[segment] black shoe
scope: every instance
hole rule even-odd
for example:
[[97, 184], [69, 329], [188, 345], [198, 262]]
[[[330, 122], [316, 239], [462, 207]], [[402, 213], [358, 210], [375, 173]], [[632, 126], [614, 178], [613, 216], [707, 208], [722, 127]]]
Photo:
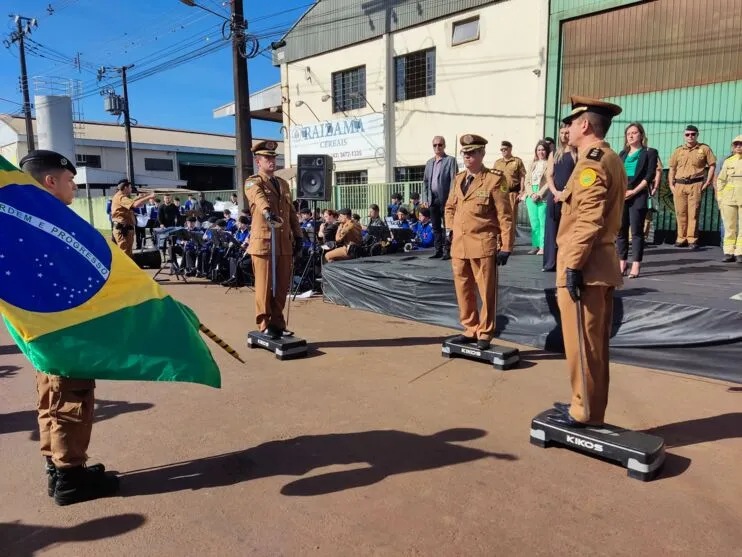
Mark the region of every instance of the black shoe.
[[[53, 497], [55, 492], [57, 477], [57, 470], [55, 465], [54, 465], [51, 457], [46, 457], [46, 471], [48, 478], [47, 489], [48, 487], [48, 496]], [[87, 471], [94, 473], [101, 473], [105, 472], [105, 466], [102, 464], [96, 464], [87, 467]]]
[[583, 428], [589, 425], [576, 420], [567, 412], [555, 411], [555, 412], [546, 416], [546, 420], [554, 424], [566, 426], [574, 428]]
[[696, 251], [700, 249], [700, 246], [696, 243], [692, 243], [694, 244], [689, 244], [689, 250], [694, 251]]
[[737, 263], [742, 263], [742, 255], [739, 255], [735, 256], [735, 259]]
[[287, 329], [284, 329], [282, 332], [282, 336], [285, 337], [292, 337], [296, 334], [294, 332]]
[[445, 260], [446, 261], [451, 259], [450, 253], [448, 252], [447, 252], [442, 255], [441, 260]]
[[104, 473], [80, 466], [71, 468], [57, 469], [57, 478], [54, 495], [55, 503], [60, 506], [64, 506], [81, 502], [109, 496], [117, 492], [119, 488], [119, 478], [111, 473]]
[[477, 341], [477, 348], [481, 350], [486, 350], [490, 348], [491, 342], [490, 340], [480, 339], [478, 340]]
[[735, 256], [730, 254], [725, 254], [723, 260], [722, 258], [722, 262], [726, 263], [730, 263], [735, 262]]
[[553, 405], [554, 409], [562, 413], [568, 413], [570, 408], [570, 404], [568, 403], [558, 402], [554, 402]]
[[675, 247], [680, 248], [687, 247], [688, 245], [688, 243], [684, 241], [682, 242], [677, 242], [673, 245], [675, 245]]
[[472, 344], [476, 342], [476, 338], [470, 337], [463, 335], [459, 335], [450, 339], [449, 343], [450, 342], [457, 344]]
[[265, 336], [272, 340], [278, 340], [282, 335], [282, 331], [271, 325], [270, 325], [261, 333]]
[[435, 252], [434, 254], [429, 257], [429, 259], [440, 259], [443, 257], [443, 253], [441, 252]]
[[556, 272], [556, 267], [544, 267], [543, 269], [542, 267], [542, 272]]

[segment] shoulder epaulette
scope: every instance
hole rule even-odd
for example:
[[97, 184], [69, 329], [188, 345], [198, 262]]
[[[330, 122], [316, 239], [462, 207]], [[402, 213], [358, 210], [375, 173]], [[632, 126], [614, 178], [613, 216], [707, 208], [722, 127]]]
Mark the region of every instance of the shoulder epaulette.
[[601, 149], [596, 147], [591, 149], [590, 150], [587, 155], [588, 159], [596, 161], [600, 161], [604, 155], [604, 151]]

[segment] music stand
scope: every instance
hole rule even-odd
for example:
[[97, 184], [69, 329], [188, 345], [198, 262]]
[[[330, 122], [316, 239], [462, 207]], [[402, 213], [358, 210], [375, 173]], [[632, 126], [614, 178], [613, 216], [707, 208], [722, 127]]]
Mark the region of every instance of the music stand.
[[[164, 247], [163, 252], [170, 252], [170, 266], [168, 276], [170, 277], [175, 276], [177, 280], [181, 280], [186, 284], [188, 284], [185, 274], [182, 268], [178, 263], [174, 250], [177, 236], [171, 233], [164, 238]], [[162, 265], [153, 278], [153, 280], [159, 280], [157, 278], [163, 271], [166, 267]], [[158, 238], [155, 237], [153, 240], [156, 246], [158, 243]], [[171, 279], [159, 279], [163, 281], [168, 281]], [[154, 236], [158, 236], [156, 232]]]
[[[319, 227], [318, 222], [314, 217], [316, 212], [317, 204], [317, 200], [312, 200], [312, 210], [313, 228], [311, 235], [306, 229], [302, 229], [309, 238], [311, 245], [309, 257], [300, 276], [300, 281], [293, 289], [293, 300], [295, 301], [300, 289], [306, 278], [310, 278], [311, 291], [314, 291], [317, 283], [317, 276], [316, 267], [318, 262], [320, 266], [320, 277], [321, 273], [322, 252], [318, 242], [318, 235]], [[292, 275], [292, 282], [294, 277]]]

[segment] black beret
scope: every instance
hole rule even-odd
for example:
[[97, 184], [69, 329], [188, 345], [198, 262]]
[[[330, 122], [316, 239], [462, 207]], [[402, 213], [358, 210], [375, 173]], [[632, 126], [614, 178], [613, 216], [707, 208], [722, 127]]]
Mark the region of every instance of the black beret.
[[53, 168], [66, 169], [70, 171], [73, 175], [77, 174], [75, 166], [65, 157], [62, 155], [53, 151], [45, 150], [33, 150], [24, 157], [21, 160], [19, 164], [22, 170], [25, 164], [29, 162], [36, 162], [47, 165]]

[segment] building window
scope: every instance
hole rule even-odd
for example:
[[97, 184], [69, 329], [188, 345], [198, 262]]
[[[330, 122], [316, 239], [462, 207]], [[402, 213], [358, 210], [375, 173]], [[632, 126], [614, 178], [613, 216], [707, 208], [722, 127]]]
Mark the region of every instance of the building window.
[[152, 158], [145, 158], [144, 161], [145, 171], [161, 171], [172, 172], [174, 168], [172, 159]]
[[395, 167], [395, 182], [419, 182], [423, 181], [425, 166], [421, 165], [419, 166]]
[[81, 167], [97, 168], [101, 168], [101, 155], [96, 155], [76, 154], [76, 166]]
[[362, 108], [366, 106], [366, 70], [364, 65], [356, 68], [340, 71], [332, 74], [332, 91], [333, 113]]
[[335, 172], [335, 181], [336, 185], [353, 185], [368, 184], [368, 175], [366, 170], [362, 170], [360, 171], [355, 171]]
[[479, 39], [479, 16], [478, 16], [453, 23], [452, 36], [452, 45], [456, 45], [477, 40]]
[[395, 58], [396, 101], [400, 101], [435, 95], [435, 48], [416, 52]]

